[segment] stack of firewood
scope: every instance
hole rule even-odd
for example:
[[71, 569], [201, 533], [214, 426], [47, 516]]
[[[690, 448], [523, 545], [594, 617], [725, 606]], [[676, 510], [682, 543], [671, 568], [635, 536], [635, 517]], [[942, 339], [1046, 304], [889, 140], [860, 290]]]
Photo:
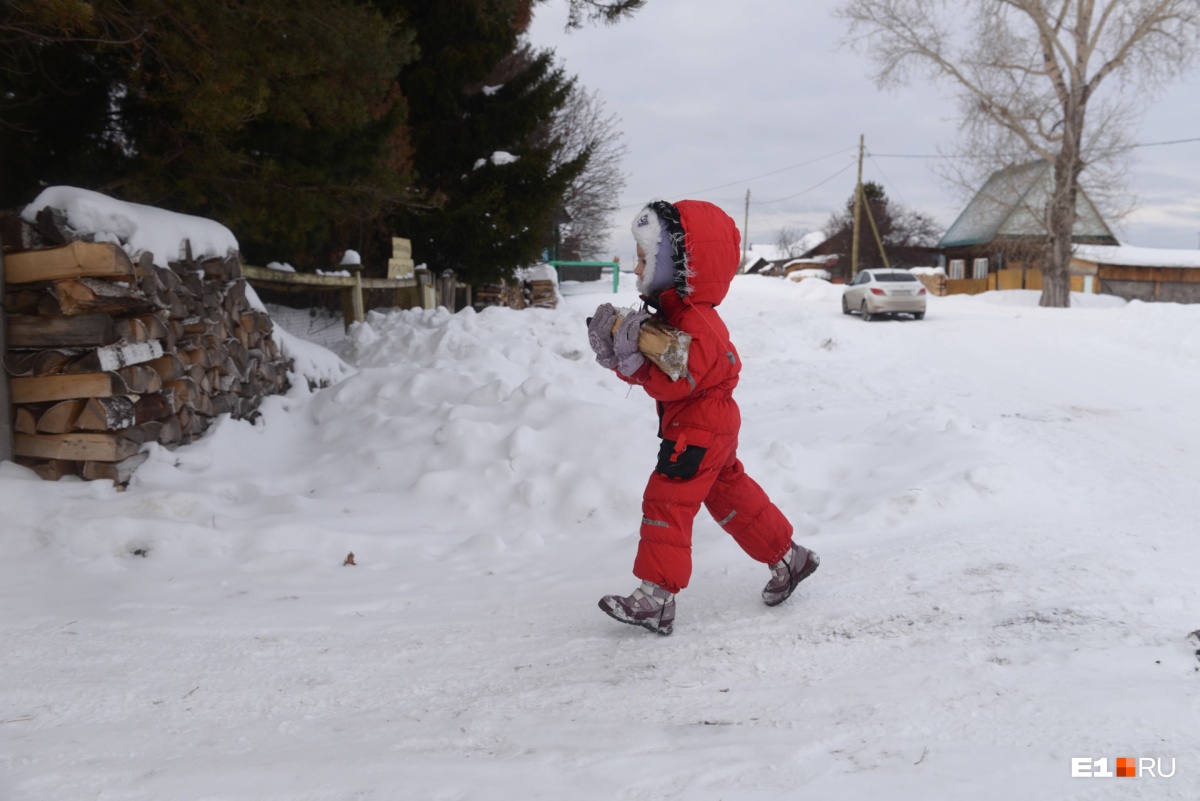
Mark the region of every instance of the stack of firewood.
[[117, 244], [77, 241], [50, 248], [18, 249], [32, 242], [25, 237], [14, 242], [6, 238], [4, 306], [8, 314], [8, 346], [5, 365], [11, 377], [16, 459], [49, 480], [72, 474], [124, 484], [147, 455], [141, 445], [154, 441], [171, 448], [199, 438], [219, 415], [252, 418], [263, 396], [286, 391], [288, 367], [273, 336], [270, 316], [250, 307], [238, 256], [197, 260], [188, 255], [167, 267], [155, 266], [153, 254], [145, 253], [134, 263]]
[[944, 273], [935, 273], [933, 274], [918, 274], [917, 277], [924, 285], [930, 293], [936, 296], [946, 296], [946, 284], [947, 278]]
[[526, 307], [526, 299], [522, 282], [508, 282], [501, 284], [492, 284], [482, 285], [475, 289], [473, 307], [477, 310], [492, 306], [506, 306], [513, 309], [522, 309]]
[[473, 306], [477, 310], [491, 306], [506, 306], [513, 309], [538, 308], [557, 308], [557, 287], [553, 280], [544, 279], [522, 280], [518, 279], [508, 283], [483, 285], [475, 290]]
[[524, 283], [525, 291], [528, 305], [540, 308], [557, 308], [557, 288], [554, 280], [542, 279], [534, 279]]

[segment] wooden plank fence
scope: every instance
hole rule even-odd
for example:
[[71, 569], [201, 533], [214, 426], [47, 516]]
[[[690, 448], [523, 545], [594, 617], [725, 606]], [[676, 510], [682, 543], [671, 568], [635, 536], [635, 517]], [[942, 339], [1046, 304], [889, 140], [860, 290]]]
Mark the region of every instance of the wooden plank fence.
[[457, 282], [454, 272], [448, 269], [436, 278], [428, 269], [416, 269], [412, 257], [411, 240], [393, 237], [393, 253], [388, 262], [388, 278], [365, 278], [361, 276], [362, 265], [342, 265], [351, 275], [324, 275], [288, 272], [243, 264], [244, 277], [253, 286], [288, 293], [335, 292], [339, 294], [346, 328], [355, 322], [363, 322], [368, 305], [367, 293], [383, 292], [395, 307], [432, 309], [442, 306], [453, 312], [471, 304], [471, 286]]
[[[990, 274], [986, 279], [946, 279], [944, 294], [948, 295], [963, 294], [977, 294], [994, 290], [1017, 290], [1024, 289], [1041, 291], [1043, 287], [1043, 277], [1040, 270], [1015, 268], [999, 270]], [[1083, 292], [1089, 288], [1084, 275], [1070, 275], [1070, 288], [1072, 292]], [[1093, 280], [1090, 291], [1095, 292], [1099, 290], [1099, 283]]]

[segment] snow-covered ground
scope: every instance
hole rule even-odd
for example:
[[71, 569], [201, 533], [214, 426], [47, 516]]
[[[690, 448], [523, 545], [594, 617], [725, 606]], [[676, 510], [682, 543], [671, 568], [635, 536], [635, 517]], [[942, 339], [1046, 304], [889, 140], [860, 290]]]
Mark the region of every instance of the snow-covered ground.
[[[663, 638], [610, 620], [595, 607], [601, 594], [631, 590], [641, 491], [656, 454], [654, 404], [593, 364], [583, 322], [600, 301], [635, 302], [631, 281], [614, 297], [608, 284], [567, 284], [558, 310], [376, 313], [341, 345], [344, 366], [311, 344], [301, 360], [341, 383], [268, 400], [258, 424], [225, 420], [204, 440], [173, 452], [156, 449], [124, 493], [105, 483], [43, 482], [8, 462], [0, 467], [0, 799], [7, 801], [327, 801], [421, 799], [817, 799], [880, 801], [1200, 798], [1200, 665], [1188, 633], [1200, 628], [1200, 424], [1200, 308], [1079, 298], [1071, 310], [1042, 309], [1024, 292], [931, 299], [926, 320], [866, 322], [841, 315], [836, 288], [824, 283], [742, 276], [722, 308], [743, 358], [741, 458], [823, 560], [821, 570], [779, 609], [760, 603], [767, 568], [749, 561], [703, 511], [695, 528], [695, 577], [680, 597], [674, 635]], [[1172, 778], [1071, 778], [1072, 758], [1161, 757]]]

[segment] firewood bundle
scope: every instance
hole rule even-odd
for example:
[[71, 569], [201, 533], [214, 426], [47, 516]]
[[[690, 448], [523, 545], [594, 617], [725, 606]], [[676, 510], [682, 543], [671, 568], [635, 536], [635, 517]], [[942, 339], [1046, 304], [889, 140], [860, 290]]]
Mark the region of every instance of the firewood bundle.
[[937, 273], [933, 274], [917, 274], [918, 278], [931, 294], [938, 296], [945, 296], [947, 277], [944, 273]]
[[484, 284], [477, 288], [474, 294], [473, 307], [477, 310], [492, 306], [506, 306], [513, 309], [522, 309], [526, 307], [526, 297], [521, 283]]
[[[686, 375], [688, 371], [688, 354], [692, 336], [667, 324], [661, 317], [652, 317], [641, 326], [638, 339], [638, 350], [662, 370], [674, 381]], [[617, 316], [612, 329], [614, 335], [624, 318], [634, 310], [626, 308], [617, 309]]]
[[475, 289], [473, 306], [477, 311], [490, 306], [506, 306], [513, 309], [538, 308], [557, 308], [557, 291], [555, 282], [551, 280], [534, 279], [524, 281], [520, 280], [498, 284], [482, 285]]
[[546, 279], [534, 279], [524, 283], [524, 289], [529, 306], [541, 308], [557, 308], [557, 289], [554, 281]]
[[117, 244], [73, 241], [61, 246], [6, 253], [4, 306], [8, 316], [8, 352], [5, 356], [15, 413], [14, 449], [18, 461], [50, 480], [69, 474], [125, 484], [146, 455], [141, 446], [151, 441], [172, 448], [201, 436], [219, 415], [252, 418], [263, 396], [287, 391], [287, 365], [274, 338], [270, 316], [250, 307], [238, 255], [200, 261], [187, 257], [166, 267], [155, 266], [153, 255], [145, 252], [135, 264]]

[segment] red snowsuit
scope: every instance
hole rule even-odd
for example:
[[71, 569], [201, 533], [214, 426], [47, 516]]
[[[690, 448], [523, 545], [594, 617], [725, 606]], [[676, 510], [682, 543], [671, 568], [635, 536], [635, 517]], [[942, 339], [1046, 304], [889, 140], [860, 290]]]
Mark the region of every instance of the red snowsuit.
[[745, 473], [736, 453], [741, 414], [732, 396], [742, 366], [725, 325], [715, 308], [724, 298], [740, 263], [739, 232], [733, 220], [710, 202], [684, 200], [674, 204], [686, 254], [678, 254], [674, 286], [661, 292], [656, 301], [669, 324], [691, 335], [687, 375], [674, 381], [648, 360], [629, 377], [618, 376], [641, 387], [659, 403], [661, 444], [658, 463], [645, 489], [639, 547], [633, 570], [635, 577], [653, 582], [673, 593], [687, 586], [690, 577], [692, 523], [701, 503], [749, 556], [768, 565], [780, 561], [791, 545], [792, 526], [757, 483]]

